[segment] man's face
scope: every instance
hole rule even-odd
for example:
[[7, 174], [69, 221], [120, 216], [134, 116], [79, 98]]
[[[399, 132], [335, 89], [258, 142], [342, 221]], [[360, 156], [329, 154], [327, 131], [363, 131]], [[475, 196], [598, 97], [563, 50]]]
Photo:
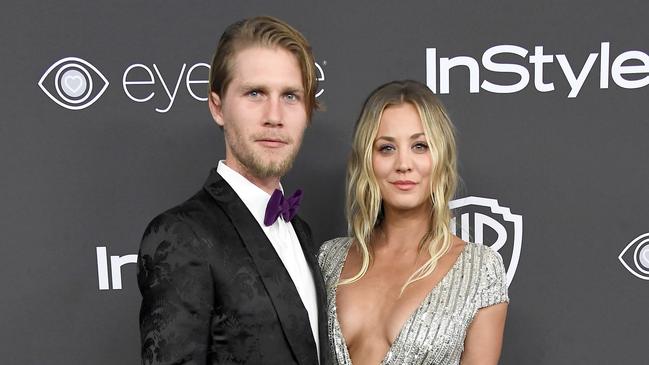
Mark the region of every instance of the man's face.
[[301, 71], [295, 56], [285, 49], [256, 46], [238, 51], [233, 58], [232, 75], [231, 81], [221, 97], [212, 92], [209, 104], [213, 118], [224, 130], [226, 146], [226, 164], [243, 176], [255, 178], [281, 177], [290, 169], [301, 144], [304, 131], [307, 125], [307, 114], [305, 105]]

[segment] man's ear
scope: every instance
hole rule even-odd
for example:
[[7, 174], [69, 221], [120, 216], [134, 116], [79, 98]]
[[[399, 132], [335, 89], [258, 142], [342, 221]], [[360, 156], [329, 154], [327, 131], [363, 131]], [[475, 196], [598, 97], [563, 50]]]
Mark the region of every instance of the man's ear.
[[208, 101], [210, 112], [214, 120], [219, 126], [223, 127], [224, 125], [222, 109], [222, 101], [219, 95], [212, 91], [209, 96]]

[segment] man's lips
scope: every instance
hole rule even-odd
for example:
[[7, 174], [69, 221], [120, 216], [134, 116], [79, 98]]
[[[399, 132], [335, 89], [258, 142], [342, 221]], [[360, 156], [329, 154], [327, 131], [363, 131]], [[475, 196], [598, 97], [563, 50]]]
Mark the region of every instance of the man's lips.
[[257, 139], [254, 141], [265, 147], [270, 148], [279, 148], [284, 146], [287, 145], [287, 142], [283, 140], [274, 138], [260, 138], [262, 139]]
[[418, 184], [413, 181], [407, 180], [397, 180], [390, 183], [392, 184], [399, 189], [404, 191], [413, 189], [413, 188]]

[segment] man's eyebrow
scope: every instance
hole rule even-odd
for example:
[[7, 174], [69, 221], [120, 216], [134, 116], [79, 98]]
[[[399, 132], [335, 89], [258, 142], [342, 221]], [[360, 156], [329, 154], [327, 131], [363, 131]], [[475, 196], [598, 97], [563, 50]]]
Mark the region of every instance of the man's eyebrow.
[[244, 90], [263, 90], [267, 89], [263, 86], [258, 84], [250, 83], [244, 83], [240, 85], [238, 89], [243, 91]]
[[[259, 90], [266, 92], [270, 89], [262, 84], [252, 83], [241, 83], [237, 89], [240, 91]], [[300, 85], [299, 87], [293, 86], [288, 86], [281, 89], [282, 94], [290, 93], [294, 93], [296, 94], [300, 93], [304, 93], [304, 89]]]
[[290, 86], [283, 89], [283, 93], [303, 93], [304, 91], [303, 87], [294, 87]]

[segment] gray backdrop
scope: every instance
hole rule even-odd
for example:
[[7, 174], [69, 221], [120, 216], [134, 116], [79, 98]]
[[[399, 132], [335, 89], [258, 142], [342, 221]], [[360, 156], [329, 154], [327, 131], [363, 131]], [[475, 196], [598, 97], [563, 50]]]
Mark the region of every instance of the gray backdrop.
[[222, 134], [210, 118], [204, 98], [206, 68], [223, 27], [240, 18], [261, 14], [278, 15], [302, 31], [311, 42], [321, 71], [321, 100], [328, 110], [316, 114], [294, 169], [283, 181], [289, 189], [306, 188], [302, 212], [320, 241], [346, 233], [343, 211], [344, 171], [353, 123], [368, 92], [387, 80], [409, 78], [423, 81], [439, 93], [457, 127], [463, 188], [458, 196], [456, 230], [501, 251], [509, 271], [511, 298], [501, 364], [646, 364], [647, 312], [649, 295], [649, 197], [647, 159], [649, 155], [649, 43], [646, 38], [649, 3], [642, 1], [597, 1], [487, 2], [483, 1], [346, 2], [309, 0], [300, 2], [114, 1], [5, 2], [0, 17], [2, 104], [0, 128], [0, 220], [1, 248], [0, 351], [3, 364], [139, 364], [138, 295], [133, 260], [145, 225], [154, 215], [194, 194], [223, 154]]

